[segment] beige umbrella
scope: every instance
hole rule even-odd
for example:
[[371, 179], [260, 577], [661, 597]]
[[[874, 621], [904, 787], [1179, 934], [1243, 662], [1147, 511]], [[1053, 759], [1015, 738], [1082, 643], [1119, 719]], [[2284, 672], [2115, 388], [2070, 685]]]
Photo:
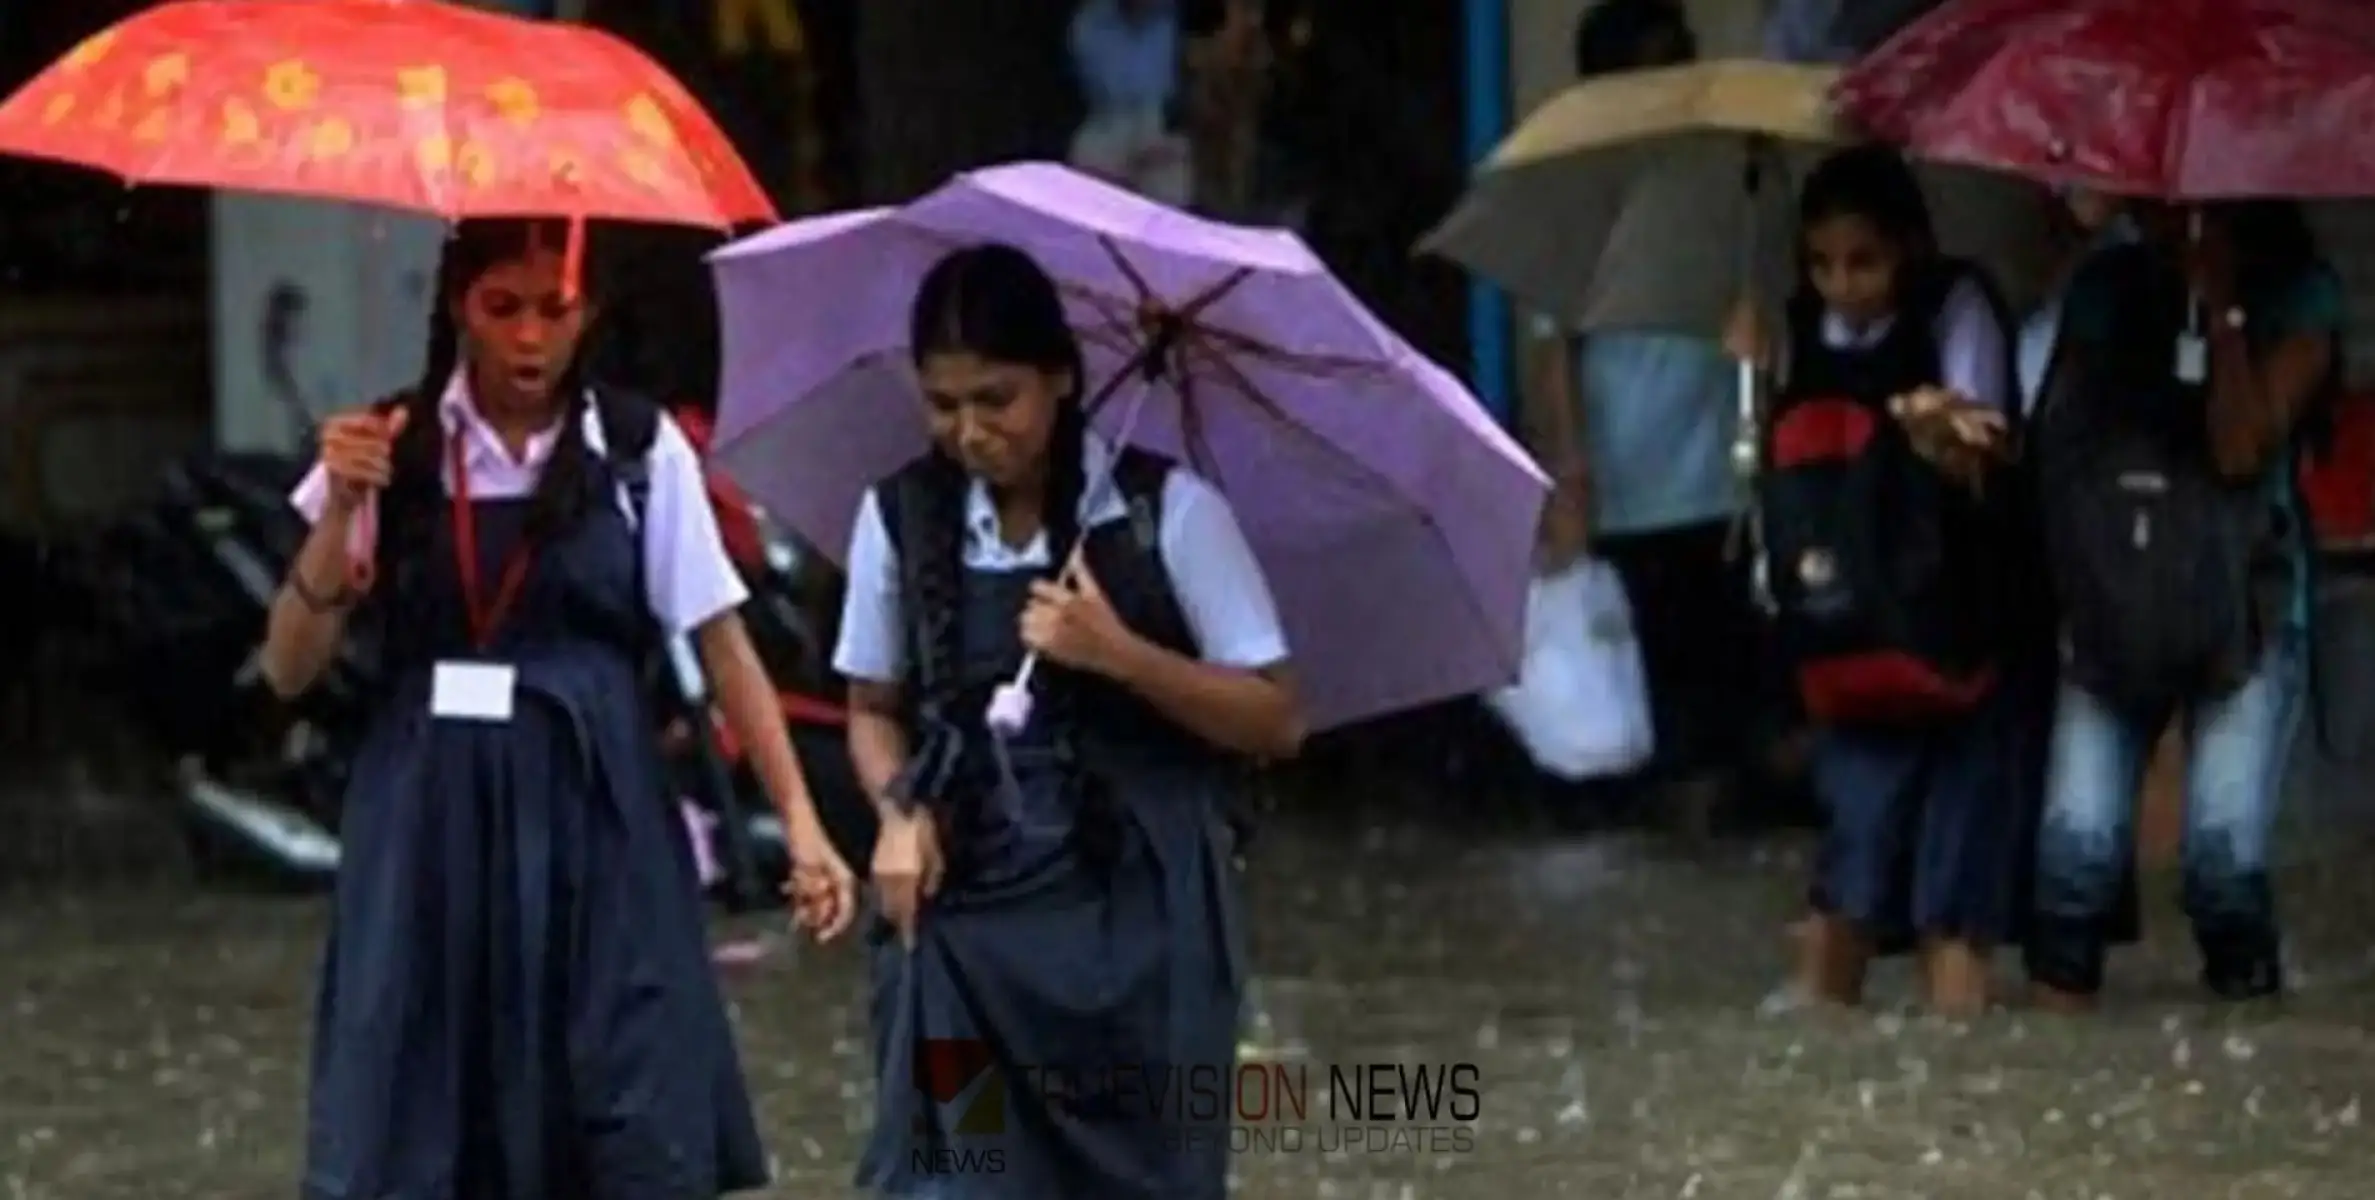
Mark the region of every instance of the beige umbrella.
[[[1821, 154], [1855, 139], [1832, 118], [1826, 99], [1837, 68], [1733, 59], [1630, 72], [1575, 84], [1536, 110], [1496, 149], [1454, 211], [1419, 243], [1419, 250], [1460, 263], [1542, 311], [1585, 329], [1638, 329], [1718, 336], [1735, 301], [1746, 295], [1766, 306], [1780, 301], [1791, 285], [1790, 227], [1797, 182]], [[2031, 184], [1974, 170], [1922, 165], [1922, 174], [1945, 251], [1984, 262], [2017, 305], [2026, 304], [2042, 284], [2047, 206]]]

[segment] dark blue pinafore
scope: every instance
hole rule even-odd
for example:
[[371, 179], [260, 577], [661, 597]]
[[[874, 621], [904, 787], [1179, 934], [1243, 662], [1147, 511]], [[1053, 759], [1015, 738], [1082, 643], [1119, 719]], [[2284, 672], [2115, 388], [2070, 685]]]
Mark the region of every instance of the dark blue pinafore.
[[[614, 475], [598, 460], [588, 464], [586, 516], [574, 531], [540, 550], [490, 649], [472, 650], [446, 506], [439, 502], [426, 546], [385, 579], [390, 693], [357, 759], [341, 822], [345, 850], [318, 1002], [304, 1190], [307, 1200], [703, 1200], [764, 1185], [767, 1168], [708, 951], [690, 855], [663, 801], [653, 735], [638, 668], [651, 641], [637, 534], [616, 502]], [[503, 724], [431, 718], [432, 665], [450, 659], [506, 662], [518, 671], [513, 717]], [[491, 590], [525, 525], [527, 500], [475, 502], [481, 578]]]
[[[1828, 819], [1808, 900], [1817, 911], [1854, 921], [1886, 951], [1909, 949], [1920, 937], [1955, 939], [1996, 946], [2016, 937], [2025, 905], [2021, 888], [2039, 796], [2038, 747], [2034, 745], [2035, 639], [2018, 630], [2009, 607], [1989, 614], [2004, 623], [2002, 641], [2015, 648], [2000, 663], [2001, 682], [1969, 713], [1912, 728], [1835, 727], [1820, 732], [1811, 761], [1811, 780]], [[1847, 397], [1883, 413], [1891, 397], [1940, 381], [1941, 365], [1933, 324], [1966, 268], [1950, 263], [1911, 282], [1907, 307], [1877, 343], [1857, 350], [1828, 345], [1819, 304], [1792, 304], [1789, 400], [1805, 394]], [[2011, 597], [2037, 587], [2014, 538], [1989, 547], [2001, 559]]]
[[[922, 915], [917, 946], [906, 949], [884, 922], [873, 929], [873, 1016], [879, 1091], [875, 1126], [859, 1172], [859, 1185], [885, 1196], [939, 1200], [1219, 1200], [1226, 1192], [1227, 1143], [1243, 965], [1225, 803], [1238, 777], [1229, 765], [1132, 699], [1110, 690], [1076, 704], [1067, 720], [1042, 697], [1032, 726], [1007, 747], [1016, 787], [1008, 787], [981, 715], [988, 691], [1020, 662], [1017, 621], [1037, 571], [966, 571], [961, 590], [962, 676], [935, 737], [955, 747], [948, 791], [950, 877]], [[1107, 787], [1102, 850], [1088, 850], [1079, 786]]]

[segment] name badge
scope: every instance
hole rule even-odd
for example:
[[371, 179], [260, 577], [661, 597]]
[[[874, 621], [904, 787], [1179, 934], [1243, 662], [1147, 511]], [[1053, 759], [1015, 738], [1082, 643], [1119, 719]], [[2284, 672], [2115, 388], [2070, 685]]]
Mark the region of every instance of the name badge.
[[516, 669], [503, 663], [438, 662], [433, 669], [431, 713], [434, 718], [500, 723], [508, 722], [513, 715]]

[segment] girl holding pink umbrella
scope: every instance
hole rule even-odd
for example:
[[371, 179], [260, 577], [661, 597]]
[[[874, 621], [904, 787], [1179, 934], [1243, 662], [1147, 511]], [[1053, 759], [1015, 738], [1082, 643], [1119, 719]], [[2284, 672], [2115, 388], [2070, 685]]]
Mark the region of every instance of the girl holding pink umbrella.
[[[1052, 280], [1022, 251], [994, 243], [950, 253], [927, 273], [914, 297], [911, 342], [933, 445], [866, 494], [855, 528], [837, 668], [851, 678], [852, 758], [883, 810], [872, 874], [882, 903], [874, 950], [878, 1111], [860, 1182], [892, 1197], [1222, 1196], [1230, 1109], [1181, 1110], [1160, 1080], [1227, 1088], [1234, 1062], [1242, 966], [1224, 815], [1243, 759], [1292, 755], [1304, 729], [1269, 588], [1224, 498], [1191, 471], [1089, 432], [1081, 351]], [[984, 720], [992, 696], [1028, 653], [1041, 657], [1035, 710], [1009, 739]], [[968, 1086], [995, 1062], [1005, 1094], [1003, 1129], [985, 1132], [964, 1119]], [[998, 1168], [929, 1175], [915, 1166], [971, 1147], [995, 1149]]]

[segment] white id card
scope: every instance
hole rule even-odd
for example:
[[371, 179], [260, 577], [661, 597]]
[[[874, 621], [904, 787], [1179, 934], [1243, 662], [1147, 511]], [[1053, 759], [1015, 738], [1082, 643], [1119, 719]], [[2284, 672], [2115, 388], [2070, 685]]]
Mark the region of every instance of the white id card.
[[2203, 383], [2208, 378], [2208, 345], [2206, 339], [2196, 333], [2187, 333], [2180, 336], [2176, 345], [2175, 372], [2179, 382], [2190, 385]]
[[434, 718], [502, 723], [510, 721], [513, 713], [516, 670], [512, 666], [494, 663], [448, 661], [435, 664], [432, 683], [431, 714]]

